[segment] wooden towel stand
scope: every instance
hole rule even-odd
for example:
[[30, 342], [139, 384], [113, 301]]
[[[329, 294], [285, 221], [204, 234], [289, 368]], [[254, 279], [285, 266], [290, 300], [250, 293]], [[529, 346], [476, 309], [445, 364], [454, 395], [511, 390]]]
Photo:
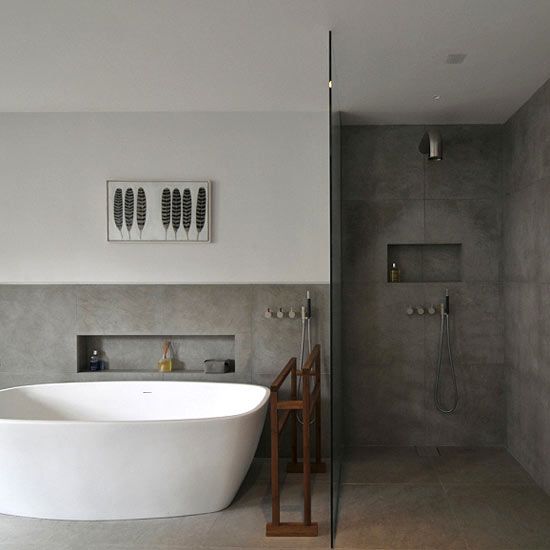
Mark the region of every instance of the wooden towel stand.
[[[318, 524], [311, 521], [311, 473], [326, 473], [326, 465], [322, 462], [321, 449], [321, 402], [320, 345], [317, 344], [308, 357], [301, 371], [297, 370], [297, 358], [291, 358], [273, 382], [270, 389], [271, 462], [272, 521], [266, 524], [266, 536], [312, 537], [318, 535]], [[303, 491], [304, 495], [303, 522], [280, 522], [279, 466], [279, 438], [290, 417], [291, 421], [291, 461], [287, 466], [287, 473], [303, 473]], [[310, 464], [310, 422], [315, 411], [315, 462]], [[302, 411], [302, 461], [298, 462], [298, 446], [297, 423], [298, 411]], [[290, 400], [279, 400], [278, 392], [290, 373]], [[298, 399], [297, 390], [297, 376], [302, 376], [302, 400]], [[310, 379], [314, 379], [314, 387], [310, 394]], [[278, 411], [283, 411], [280, 417]]]

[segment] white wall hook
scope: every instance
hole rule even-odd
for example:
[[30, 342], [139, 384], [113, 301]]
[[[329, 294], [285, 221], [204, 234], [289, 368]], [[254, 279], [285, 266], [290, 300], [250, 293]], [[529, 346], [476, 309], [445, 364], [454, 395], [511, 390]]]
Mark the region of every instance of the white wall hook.
[[424, 315], [425, 311], [423, 307], [424, 306], [417, 306], [416, 310], [419, 315]]
[[292, 306], [289, 311], [288, 316], [289, 318], [294, 319], [296, 317], [296, 313]]
[[414, 310], [412, 306], [407, 306], [406, 312], [409, 316], [414, 314]]
[[284, 312], [283, 308], [279, 308], [276, 315], [278, 316], [276, 317], [280, 319], [284, 318]]
[[265, 318], [271, 318], [273, 314], [272, 315], [272, 310], [269, 308], [267, 308], [264, 313]]

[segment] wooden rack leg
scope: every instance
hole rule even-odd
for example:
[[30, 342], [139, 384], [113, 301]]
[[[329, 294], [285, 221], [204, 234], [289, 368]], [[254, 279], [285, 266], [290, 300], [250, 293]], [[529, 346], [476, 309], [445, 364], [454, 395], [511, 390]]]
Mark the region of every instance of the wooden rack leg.
[[[291, 463], [295, 465], [298, 463], [297, 440], [297, 411], [293, 410], [291, 413]], [[291, 400], [297, 401], [297, 374], [296, 367], [294, 367], [291, 372]]]
[[271, 526], [276, 527], [280, 527], [280, 505], [279, 482], [279, 439], [278, 420], [277, 399], [277, 395], [274, 391], [270, 397], [270, 412], [271, 434], [271, 479], [272, 501], [272, 521]]
[[303, 439], [303, 480], [304, 502], [304, 524], [307, 526], [311, 525], [311, 482], [310, 478], [311, 474], [310, 463], [310, 411], [309, 376], [303, 376], [303, 425], [302, 429]]

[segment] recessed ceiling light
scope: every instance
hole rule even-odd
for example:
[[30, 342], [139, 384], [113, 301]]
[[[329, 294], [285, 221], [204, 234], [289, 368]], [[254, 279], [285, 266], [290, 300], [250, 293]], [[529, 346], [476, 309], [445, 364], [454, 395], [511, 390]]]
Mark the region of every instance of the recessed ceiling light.
[[439, 95], [433, 95], [432, 99], [435, 101], [439, 101], [441, 98], [441, 96]]
[[462, 64], [465, 59], [467, 55], [468, 54], [460, 53], [455, 53], [453, 54], [448, 54], [446, 61], [447, 64]]

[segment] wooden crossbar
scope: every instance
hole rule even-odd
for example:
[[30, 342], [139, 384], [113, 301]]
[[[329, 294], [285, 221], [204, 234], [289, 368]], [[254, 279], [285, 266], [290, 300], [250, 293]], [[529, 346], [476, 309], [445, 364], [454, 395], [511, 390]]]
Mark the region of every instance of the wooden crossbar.
[[[270, 401], [271, 463], [272, 521], [266, 525], [266, 537], [310, 537], [318, 535], [318, 524], [311, 520], [311, 473], [326, 473], [326, 465], [322, 462], [321, 439], [321, 405], [320, 346], [318, 343], [309, 355], [302, 369], [298, 372], [296, 358], [291, 358], [275, 379], [271, 386]], [[302, 522], [281, 522], [280, 511], [279, 468], [279, 437], [290, 418], [291, 430], [291, 460], [287, 467], [287, 472], [296, 473], [303, 473], [303, 485], [304, 501]], [[297, 423], [299, 410], [302, 414], [302, 460], [298, 462], [298, 446]], [[289, 375], [291, 383], [289, 400], [280, 401], [278, 392]], [[312, 417], [315, 422], [315, 462], [311, 464], [310, 449], [310, 431]], [[302, 376], [302, 399], [298, 399], [297, 376]], [[315, 382], [313, 389], [310, 393], [310, 378]], [[284, 411], [280, 417], [279, 410]]]

